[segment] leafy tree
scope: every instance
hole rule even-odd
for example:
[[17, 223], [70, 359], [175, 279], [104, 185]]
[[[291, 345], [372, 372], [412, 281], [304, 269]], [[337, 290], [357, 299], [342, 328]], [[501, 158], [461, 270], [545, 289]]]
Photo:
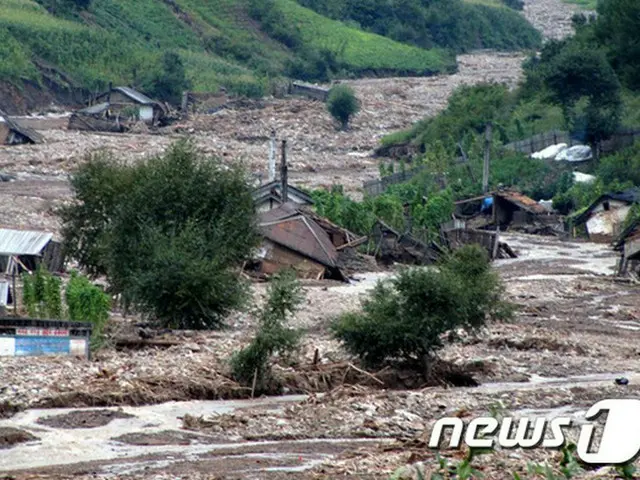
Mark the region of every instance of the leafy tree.
[[360, 108], [359, 100], [356, 98], [355, 93], [352, 88], [346, 85], [336, 85], [330, 89], [327, 101], [327, 108], [330, 114], [340, 123], [343, 130], [346, 129], [351, 118], [359, 112]]
[[[244, 283], [231, 271], [246, 259], [258, 241], [254, 217], [253, 199], [243, 170], [237, 167], [228, 168], [215, 158], [204, 158], [189, 142], [183, 141], [172, 145], [165, 154], [133, 166], [110, 163], [103, 159], [88, 160], [71, 179], [77, 201], [65, 209], [62, 216], [65, 239], [71, 251], [83, 253], [78, 259], [81, 266], [105, 272], [114, 293], [121, 294], [126, 306], [130, 306], [166, 327], [203, 329], [219, 327], [225, 315], [244, 301]], [[82, 244], [87, 237], [95, 240], [93, 244]], [[100, 184], [102, 177], [109, 181]]]
[[267, 388], [271, 375], [269, 362], [272, 356], [277, 353], [284, 356], [288, 355], [296, 348], [299, 338], [299, 332], [287, 326], [288, 320], [295, 312], [304, 298], [301, 285], [292, 271], [284, 271], [275, 275], [268, 287], [268, 295], [266, 303], [262, 309], [257, 315], [259, 319], [258, 330], [256, 336], [249, 345], [234, 355], [231, 360], [231, 365], [234, 377], [239, 381], [245, 384], [252, 384], [255, 375], [256, 381], [256, 390], [261, 391]]
[[572, 130], [584, 132], [585, 141], [597, 148], [600, 142], [610, 137], [618, 128], [622, 112], [621, 85], [613, 69], [602, 52], [578, 45], [571, 44], [562, 49], [551, 61], [545, 73], [544, 81], [550, 93], [550, 100], [562, 107], [565, 120]]
[[168, 51], [163, 54], [158, 65], [150, 78], [144, 87], [144, 90], [157, 99], [174, 104], [179, 104], [181, 100], [183, 92], [189, 87], [189, 82], [186, 77], [186, 71], [182, 60], [177, 53]]
[[480, 246], [465, 246], [444, 261], [439, 270], [428, 268], [405, 269], [393, 280], [378, 283], [369, 298], [364, 301], [362, 312], [345, 314], [333, 323], [332, 328], [335, 336], [342, 341], [351, 354], [358, 355], [365, 364], [376, 366], [388, 360], [401, 359], [418, 368], [427, 368], [434, 353], [443, 346], [444, 334], [451, 333], [457, 329], [473, 330], [483, 326], [487, 317], [506, 318], [511, 314], [510, 308], [501, 298], [502, 289], [499, 278], [491, 269], [486, 251]]
[[637, 38], [640, 31], [640, 3], [634, 0], [607, 0], [598, 2], [597, 10], [598, 14], [596, 24], [596, 34], [601, 43], [608, 48], [610, 58], [613, 66], [619, 73], [629, 87], [636, 89], [640, 89], [640, 43]]

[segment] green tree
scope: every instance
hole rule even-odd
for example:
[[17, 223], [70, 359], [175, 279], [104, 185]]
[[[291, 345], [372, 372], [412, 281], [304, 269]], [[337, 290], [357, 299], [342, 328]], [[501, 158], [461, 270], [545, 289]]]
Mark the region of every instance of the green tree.
[[[81, 167], [72, 180], [77, 201], [65, 209], [63, 217], [65, 238], [71, 251], [84, 253], [78, 260], [82, 267], [98, 266], [104, 270], [114, 293], [122, 294], [124, 303], [166, 327], [203, 329], [219, 327], [229, 310], [241, 305], [245, 298], [244, 286], [234, 269], [247, 259], [258, 240], [252, 196], [244, 171], [237, 167], [227, 167], [215, 158], [206, 158], [190, 143], [182, 141], [170, 147], [164, 155], [129, 167], [118, 163], [94, 165], [91, 159]], [[92, 238], [96, 244], [79, 245], [85, 238]], [[108, 182], [100, 184], [98, 179], [108, 177]], [[115, 191], [117, 200], [111, 201]]]
[[416, 268], [403, 270], [395, 279], [378, 283], [370, 296], [363, 302], [363, 312], [345, 314], [333, 323], [332, 330], [335, 336], [342, 341], [349, 352], [360, 357], [365, 364], [375, 367], [388, 360], [401, 359], [426, 373], [432, 357], [443, 345], [443, 334], [459, 329], [473, 330], [483, 326], [487, 317], [504, 318], [509, 316], [510, 310], [501, 298], [502, 287], [496, 273], [492, 272], [486, 251], [478, 246], [465, 246], [446, 259], [438, 270], [431, 268]]
[[159, 64], [151, 78], [147, 83], [144, 88], [148, 93], [157, 99], [177, 105], [181, 102], [182, 94], [191, 85], [187, 79], [185, 68], [182, 60], [177, 53], [168, 51], [164, 53], [160, 60]]
[[342, 129], [346, 129], [351, 118], [359, 112], [360, 108], [359, 100], [357, 98], [352, 88], [346, 85], [336, 85], [330, 89], [327, 101], [327, 108], [329, 112], [340, 124]]
[[271, 374], [269, 361], [273, 355], [277, 353], [283, 356], [290, 354], [296, 347], [300, 336], [299, 332], [287, 326], [287, 322], [296, 311], [304, 298], [301, 285], [292, 271], [284, 271], [275, 275], [268, 287], [268, 294], [266, 304], [257, 314], [259, 321], [257, 334], [249, 345], [235, 354], [230, 360], [234, 378], [245, 384], [252, 384], [255, 376], [257, 392], [267, 389], [271, 378]]
[[569, 44], [553, 57], [545, 73], [545, 84], [549, 91], [551, 101], [561, 106], [566, 123], [573, 131], [584, 132], [585, 141], [594, 147], [597, 153], [600, 142], [610, 137], [619, 127], [622, 112], [621, 85], [614, 71], [602, 51], [595, 50], [582, 45]]
[[606, 0], [598, 2], [597, 10], [598, 14], [596, 25], [596, 34], [602, 44], [607, 47], [612, 64], [629, 87], [636, 89], [640, 89], [640, 43], [637, 38], [640, 31], [640, 3], [635, 0]]

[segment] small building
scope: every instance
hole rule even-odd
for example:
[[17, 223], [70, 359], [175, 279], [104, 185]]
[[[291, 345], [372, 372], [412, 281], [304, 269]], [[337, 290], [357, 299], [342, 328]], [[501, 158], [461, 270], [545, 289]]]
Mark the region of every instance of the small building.
[[[283, 198], [282, 184], [281, 180], [274, 180], [255, 189], [253, 193], [254, 202], [258, 213], [265, 212], [280, 207], [286, 202]], [[292, 202], [300, 206], [310, 206], [314, 204], [313, 198], [301, 190], [291, 185], [287, 184], [287, 201]]]
[[40, 263], [50, 272], [61, 272], [64, 267], [64, 257], [62, 245], [53, 239], [53, 234], [48, 232], [31, 231], [0, 228], [0, 272], [6, 274], [19, 273], [26, 270], [34, 271]]
[[578, 215], [572, 220], [575, 227], [584, 226], [589, 239], [598, 242], [613, 242], [622, 232], [624, 223], [631, 208], [634, 203], [640, 203], [640, 188], [635, 188], [620, 192], [612, 192], [602, 195], [589, 206], [585, 211]]
[[534, 200], [521, 193], [511, 190], [497, 191], [493, 195], [493, 220], [494, 224], [504, 227], [509, 226], [521, 226], [536, 222], [540, 217], [547, 216], [549, 213], [546, 208]]
[[640, 218], [638, 218], [629, 224], [629, 225], [620, 235], [617, 239], [614, 245], [615, 250], [619, 251], [621, 256], [619, 266], [619, 274], [624, 275], [630, 272], [630, 271], [637, 272], [640, 264]]
[[311, 279], [331, 279], [347, 281], [338, 267], [338, 250], [328, 233], [309, 215], [300, 210], [298, 206], [292, 203], [287, 203], [278, 207], [260, 214], [258, 227], [263, 239], [253, 269], [262, 274], [270, 275], [287, 268], [292, 268], [300, 278]]
[[95, 98], [94, 105], [99, 104], [103, 110], [104, 104], [108, 104], [106, 110], [108, 117], [118, 117], [122, 119], [137, 119], [149, 124], [155, 125], [167, 114], [166, 109], [161, 102], [156, 101], [137, 91], [132, 88], [123, 86], [109, 88], [107, 92], [102, 93]]
[[378, 219], [374, 225], [372, 231], [372, 240], [375, 245], [374, 256], [386, 264], [390, 264], [394, 262], [412, 264], [429, 264], [438, 260], [446, 251], [434, 242], [426, 243], [416, 238], [410, 232], [401, 233], [391, 227], [381, 220]]
[[44, 137], [31, 128], [24, 127], [4, 113], [0, 110], [0, 145], [40, 144], [44, 142]]

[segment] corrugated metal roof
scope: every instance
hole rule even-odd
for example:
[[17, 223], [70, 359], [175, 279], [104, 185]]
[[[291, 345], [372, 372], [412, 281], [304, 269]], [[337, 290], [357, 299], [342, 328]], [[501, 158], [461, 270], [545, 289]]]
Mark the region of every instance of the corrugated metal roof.
[[150, 98], [143, 94], [129, 87], [120, 86], [122, 87], [115, 87], [114, 90], [118, 91], [123, 94], [127, 96], [138, 103], [148, 105], [155, 104], [156, 102]]
[[98, 104], [87, 107], [78, 111], [78, 113], [88, 114], [89, 115], [98, 114], [103, 112], [109, 108], [109, 104], [108, 102], [104, 102]]
[[38, 255], [52, 239], [53, 234], [48, 232], [29, 231], [8, 229], [0, 229], [0, 255]]
[[0, 281], [0, 306], [5, 306], [5, 308], [8, 304], [9, 283], [5, 281]]

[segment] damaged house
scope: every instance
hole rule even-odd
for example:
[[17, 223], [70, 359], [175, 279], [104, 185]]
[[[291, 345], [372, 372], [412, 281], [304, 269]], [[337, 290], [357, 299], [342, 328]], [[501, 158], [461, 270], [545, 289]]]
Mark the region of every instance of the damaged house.
[[64, 256], [61, 243], [53, 240], [53, 234], [48, 232], [32, 231], [0, 228], [0, 272], [5, 274], [20, 273], [24, 271], [34, 271], [41, 263], [49, 272], [61, 272], [64, 267]]
[[630, 273], [638, 274], [640, 265], [640, 218], [635, 218], [620, 235], [614, 245], [615, 250], [619, 251], [621, 256], [619, 266], [619, 275], [624, 275]]
[[555, 214], [542, 204], [519, 192], [504, 189], [482, 196], [463, 200], [455, 202], [455, 218], [464, 221], [467, 227], [479, 229], [494, 228], [498, 227], [503, 231], [509, 229], [520, 230], [526, 233], [549, 234], [556, 234], [564, 231], [563, 220], [561, 216]]
[[0, 110], [0, 145], [40, 144], [44, 142], [44, 137], [31, 128], [24, 127]]
[[301, 206], [311, 206], [314, 202], [310, 196], [301, 190], [287, 183], [285, 187], [287, 191], [283, 193], [283, 184], [281, 180], [274, 180], [255, 189], [253, 193], [254, 202], [257, 212], [265, 212], [281, 206], [286, 202], [283, 199], [286, 194], [288, 201]]
[[633, 188], [620, 192], [612, 192], [604, 194], [597, 199], [583, 212], [576, 216], [573, 220], [574, 227], [579, 227], [583, 226], [589, 239], [593, 241], [606, 242], [611, 242], [622, 233], [624, 223], [633, 204], [640, 203], [640, 188]]
[[340, 251], [357, 246], [366, 241], [366, 237], [359, 237], [336, 225], [293, 203], [289, 202], [271, 210], [260, 213], [258, 227], [263, 239], [255, 262], [248, 268], [262, 275], [269, 275], [291, 267], [301, 279], [331, 279], [343, 281], [347, 280], [340, 267]]
[[97, 96], [89, 107], [74, 112], [69, 121], [69, 129], [96, 131], [106, 131], [121, 132], [126, 130], [130, 125], [139, 121], [152, 126], [158, 125], [167, 114], [167, 109], [162, 103], [152, 99], [130, 87], [121, 86], [119, 87], [111, 87], [108, 91]]

